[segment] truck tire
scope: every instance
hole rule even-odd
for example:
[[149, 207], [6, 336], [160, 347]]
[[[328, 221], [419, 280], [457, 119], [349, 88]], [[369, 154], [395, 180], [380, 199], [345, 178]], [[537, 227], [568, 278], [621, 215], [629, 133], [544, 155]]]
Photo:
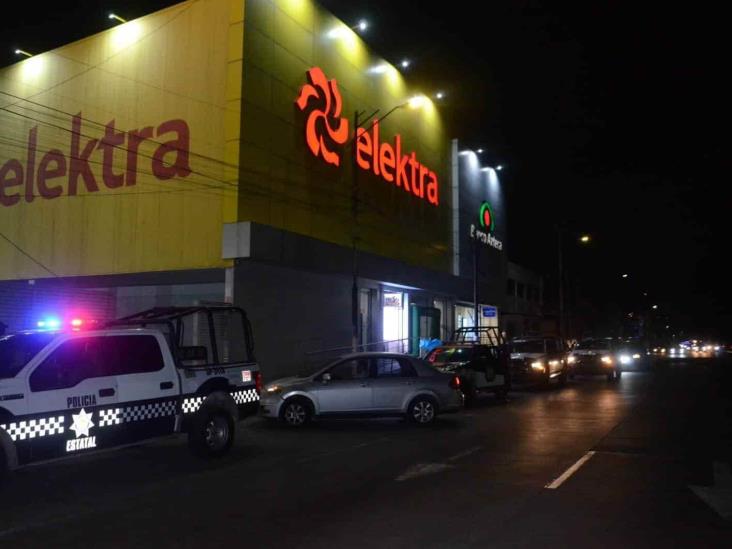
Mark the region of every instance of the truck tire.
[[9, 473], [9, 466], [7, 458], [4, 449], [0, 445], [0, 487], [7, 478]]
[[197, 413], [188, 435], [189, 446], [195, 455], [205, 458], [216, 458], [225, 455], [231, 448], [235, 439], [235, 421], [228, 410], [216, 407], [204, 407]]

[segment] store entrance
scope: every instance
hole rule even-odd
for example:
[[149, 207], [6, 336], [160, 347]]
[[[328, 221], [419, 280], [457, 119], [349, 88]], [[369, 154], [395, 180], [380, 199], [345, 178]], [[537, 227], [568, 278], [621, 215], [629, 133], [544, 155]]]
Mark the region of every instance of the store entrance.
[[385, 342], [385, 350], [395, 352], [405, 352], [407, 348], [409, 330], [409, 295], [405, 292], [386, 290], [383, 293], [383, 340]]

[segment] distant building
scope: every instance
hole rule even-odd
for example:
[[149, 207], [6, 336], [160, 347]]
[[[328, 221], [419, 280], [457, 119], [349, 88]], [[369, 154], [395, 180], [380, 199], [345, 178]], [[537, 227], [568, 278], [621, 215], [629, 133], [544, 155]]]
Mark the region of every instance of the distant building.
[[556, 331], [554, 322], [545, 322], [543, 316], [543, 295], [544, 289], [541, 275], [517, 264], [509, 261], [507, 267], [506, 294], [501, 322], [508, 337], [513, 337], [551, 333]]

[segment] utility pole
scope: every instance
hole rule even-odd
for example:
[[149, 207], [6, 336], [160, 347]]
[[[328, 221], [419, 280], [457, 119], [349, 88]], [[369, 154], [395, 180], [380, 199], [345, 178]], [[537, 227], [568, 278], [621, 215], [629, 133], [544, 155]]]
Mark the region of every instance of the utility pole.
[[478, 288], [479, 284], [478, 277], [479, 273], [478, 266], [478, 241], [476, 237], [473, 241], [473, 287], [474, 309], [474, 327], [479, 328], [479, 299]]
[[558, 285], [559, 307], [559, 336], [562, 341], [564, 341], [565, 334], [564, 325], [564, 302], [563, 279], [563, 267], [562, 244], [562, 232], [561, 227], [557, 226], [558, 263]]
[[[358, 174], [356, 154], [356, 147], [351, 146], [352, 172], [352, 185], [351, 202], [353, 222], [352, 255], [352, 293], [351, 297], [352, 315], [352, 352], [358, 351], [359, 337], [359, 317], [358, 290], [358, 277], [357, 244], [358, 236], [357, 231], [358, 209]], [[359, 126], [359, 110], [354, 111], [354, 135], [357, 135]]]

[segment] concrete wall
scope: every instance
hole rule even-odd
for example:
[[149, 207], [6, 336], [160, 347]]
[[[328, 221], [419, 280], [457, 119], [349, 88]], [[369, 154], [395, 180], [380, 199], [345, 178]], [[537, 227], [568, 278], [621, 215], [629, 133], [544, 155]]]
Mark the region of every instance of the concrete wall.
[[[245, 309], [253, 326], [256, 353], [266, 381], [293, 374], [305, 365], [306, 353], [339, 347], [348, 346], [351, 339], [351, 280], [345, 276], [309, 272], [264, 264], [249, 260], [238, 260], [235, 269], [235, 304]], [[317, 362], [317, 357], [313, 357], [311, 362]]]

